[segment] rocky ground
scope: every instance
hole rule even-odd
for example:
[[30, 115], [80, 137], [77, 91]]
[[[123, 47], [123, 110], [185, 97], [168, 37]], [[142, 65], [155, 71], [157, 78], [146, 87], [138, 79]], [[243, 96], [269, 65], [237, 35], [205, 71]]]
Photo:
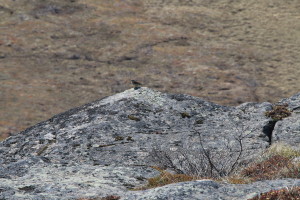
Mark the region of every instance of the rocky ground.
[[300, 91], [300, 56], [300, 2], [296, 0], [283, 1], [279, 0], [242, 0], [238, 1], [224, 0], [213, 1], [209, 0], [103, 0], [99, 1], [89, 0], [49, 0], [45, 1], [33, 0], [20, 1], [1, 0], [0, 7], [0, 137], [6, 137], [53, 115], [84, 103], [131, 88], [129, 80], [136, 79], [144, 83], [148, 87], [172, 93], [185, 93], [200, 97], [224, 105], [236, 105], [248, 101], [273, 102]]
[[[253, 161], [258, 161], [261, 155], [269, 146], [279, 142], [283, 143], [298, 151], [292, 161], [299, 164], [300, 136], [299, 123], [300, 93], [281, 101], [289, 111], [289, 115], [277, 122], [266, 116], [266, 111], [273, 111], [271, 103], [245, 103], [237, 107], [222, 106], [191, 96], [180, 94], [166, 94], [144, 87], [137, 90], [130, 89], [123, 92], [73, 109], [55, 116], [1, 142], [0, 143], [0, 199], [27, 200], [36, 199], [59, 200], [105, 197], [111, 195], [119, 196], [123, 199], [138, 200], [159, 199], [163, 200], [202, 199], [246, 200], [262, 193], [273, 189], [288, 188], [300, 186], [299, 173], [287, 176], [275, 175], [247, 184], [232, 184], [228, 181], [219, 181], [239, 171], [245, 166]], [[173, 174], [179, 173], [197, 177], [193, 181], [171, 184], [161, 187], [135, 191], [147, 184], [148, 180], [160, 174], [159, 168], [168, 170]], [[269, 166], [258, 171], [259, 173], [274, 168]], [[247, 176], [237, 183], [245, 183]]]

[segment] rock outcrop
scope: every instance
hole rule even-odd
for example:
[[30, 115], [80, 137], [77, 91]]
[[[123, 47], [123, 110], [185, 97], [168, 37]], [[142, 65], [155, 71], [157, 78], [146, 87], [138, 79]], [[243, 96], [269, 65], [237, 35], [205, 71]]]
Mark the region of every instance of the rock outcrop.
[[[0, 199], [68, 199], [104, 197], [110, 195], [116, 195], [124, 199], [247, 199], [260, 193], [279, 188], [300, 185], [300, 179], [292, 179], [265, 181], [242, 185], [236, 185], [205, 180], [177, 183], [158, 188], [141, 191], [130, 190], [146, 184], [148, 178], [156, 176], [160, 173], [150, 166], [159, 165], [177, 172], [198, 172], [199, 177], [207, 172], [207, 165], [199, 155], [204, 155], [209, 152], [215, 165], [214, 171], [211, 175], [217, 176], [227, 174], [237, 166], [242, 165], [254, 159], [273, 142], [281, 141], [299, 149], [299, 124], [300, 116], [297, 110], [300, 105], [300, 93], [283, 101], [292, 112], [291, 116], [276, 123], [269, 118], [265, 116], [265, 112], [272, 109], [272, 105], [268, 103], [246, 103], [236, 107], [222, 106], [211, 103], [195, 97], [181, 94], [165, 94], [144, 87], [136, 90], [131, 89], [85, 105], [55, 116], [48, 120], [40, 123], [0, 143]], [[194, 162], [201, 166], [192, 169], [187, 161]], [[172, 159], [166, 162], [165, 158]]]

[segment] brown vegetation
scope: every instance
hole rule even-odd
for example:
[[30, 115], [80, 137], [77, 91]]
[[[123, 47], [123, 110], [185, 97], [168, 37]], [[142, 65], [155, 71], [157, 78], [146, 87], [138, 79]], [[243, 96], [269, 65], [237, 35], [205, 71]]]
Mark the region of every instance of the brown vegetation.
[[110, 196], [95, 198], [82, 198], [76, 200], [118, 200], [122, 197], [119, 196], [111, 195]]
[[266, 193], [261, 194], [253, 198], [247, 200], [300, 200], [300, 187], [295, 187], [293, 188], [286, 188], [278, 190], [272, 190]]
[[282, 178], [300, 178], [300, 167], [292, 163], [290, 158], [288, 158], [278, 155], [276, 155], [269, 158], [268, 159], [258, 163], [255, 163], [249, 166], [241, 171], [241, 175], [252, 179], [252, 181], [264, 180], [268, 180]]
[[155, 166], [153, 168], [159, 171], [160, 171], [160, 175], [159, 175], [155, 177], [151, 178], [148, 179], [148, 184], [145, 186], [135, 189], [136, 190], [142, 190], [156, 187], [160, 187], [169, 184], [181, 182], [190, 181], [196, 180], [203, 179], [203, 178], [192, 176], [184, 174], [174, 174]]
[[[272, 145], [261, 157], [259, 161], [252, 163], [245, 167], [238, 170], [231, 174], [227, 174], [226, 176], [217, 178], [215, 177], [205, 177], [205, 179], [211, 179], [217, 181], [222, 181], [227, 182], [233, 184], [246, 184], [257, 181], [262, 180], [270, 180], [282, 178], [300, 178], [300, 163], [292, 161], [293, 159], [300, 156], [300, 152], [295, 150], [288, 146], [280, 143]], [[204, 179], [202, 177], [186, 174], [173, 174], [166, 171], [158, 167], [153, 167], [161, 172], [159, 176], [152, 178], [148, 179], [148, 184], [145, 186], [138, 189], [145, 189], [162, 186], [168, 184], [179, 182]], [[174, 167], [170, 161], [172, 158], [167, 154], [159, 154], [156, 152], [156, 156], [163, 160], [163, 163]]]
[[281, 120], [284, 118], [285, 118], [291, 115], [291, 111], [288, 109], [288, 105], [286, 104], [282, 104], [284, 105], [274, 105], [271, 111], [264, 112], [266, 116], [271, 118], [276, 121]]

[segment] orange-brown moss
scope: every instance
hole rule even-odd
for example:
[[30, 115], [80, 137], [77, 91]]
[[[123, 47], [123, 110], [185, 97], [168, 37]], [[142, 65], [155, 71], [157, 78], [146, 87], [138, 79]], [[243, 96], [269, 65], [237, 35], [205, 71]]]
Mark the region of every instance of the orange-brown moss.
[[282, 104], [284, 105], [277, 105], [273, 106], [272, 110], [270, 111], [265, 112], [265, 114], [266, 116], [271, 118], [276, 121], [281, 120], [284, 118], [285, 118], [291, 115], [291, 111], [288, 109], [288, 105], [286, 104]]
[[260, 194], [260, 195], [250, 199], [248, 200], [300, 200], [300, 187], [295, 187], [293, 188], [286, 188], [278, 190], [272, 190], [266, 193]]
[[242, 176], [248, 177], [254, 181], [263, 180], [267, 180], [281, 178], [300, 178], [300, 170], [299, 165], [297, 165], [291, 162], [291, 159], [283, 156], [277, 155], [275, 155], [263, 161], [258, 163], [255, 163], [242, 170], [241, 173]]

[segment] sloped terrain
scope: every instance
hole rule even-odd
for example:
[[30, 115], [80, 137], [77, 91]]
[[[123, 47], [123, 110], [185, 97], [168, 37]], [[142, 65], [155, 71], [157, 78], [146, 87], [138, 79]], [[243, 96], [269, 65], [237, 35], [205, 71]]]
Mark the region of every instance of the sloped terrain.
[[298, 92], [300, 88], [299, 76], [300, 28], [300, 2], [296, 0], [283, 1], [279, 0], [241, 0], [237, 1], [225, 0], [191, 0], [187, 1], [171, 0], [103, 0], [99, 1], [89, 0], [49, 0], [45, 1], [33, 0], [16, 1], [2, 0], [0, 6], [0, 131], [3, 137], [22, 130], [57, 113], [99, 98], [123, 91], [131, 87], [129, 80], [136, 79], [144, 83], [148, 87], [174, 93], [185, 93], [203, 98], [224, 105], [236, 105], [249, 101], [261, 102], [265, 101], [274, 102]]
[[[272, 110], [272, 103], [245, 103], [237, 107], [221, 106], [192, 96], [180, 94], [167, 94], [143, 87], [138, 89], [130, 89], [54, 116], [48, 120], [35, 125], [16, 135], [11, 137], [0, 143], [0, 199], [54, 199], [99, 198], [111, 195], [119, 196], [123, 199], [165, 199], [171, 194], [173, 199], [214, 199], [219, 198], [228, 199], [247, 199], [276, 188], [300, 186], [299, 179], [270, 180], [260, 181], [251, 184], [237, 185], [214, 181], [214, 178], [222, 178], [235, 172], [257, 159], [273, 142], [284, 142], [292, 148], [299, 150], [299, 134], [295, 134], [299, 128], [298, 124], [293, 124], [289, 122], [299, 121], [300, 93], [283, 100], [286, 106], [290, 111], [290, 115], [279, 122], [270, 123], [272, 119], [266, 116], [266, 112]], [[158, 175], [159, 171], [152, 166], [161, 167], [174, 173], [185, 173], [197, 176], [201, 180], [183, 183], [178, 183], [142, 191], [132, 191], [148, 183], [147, 179]], [[284, 133], [286, 137], [282, 138], [279, 133]], [[290, 125], [285, 128], [285, 124]], [[202, 180], [208, 178], [212, 180]]]

